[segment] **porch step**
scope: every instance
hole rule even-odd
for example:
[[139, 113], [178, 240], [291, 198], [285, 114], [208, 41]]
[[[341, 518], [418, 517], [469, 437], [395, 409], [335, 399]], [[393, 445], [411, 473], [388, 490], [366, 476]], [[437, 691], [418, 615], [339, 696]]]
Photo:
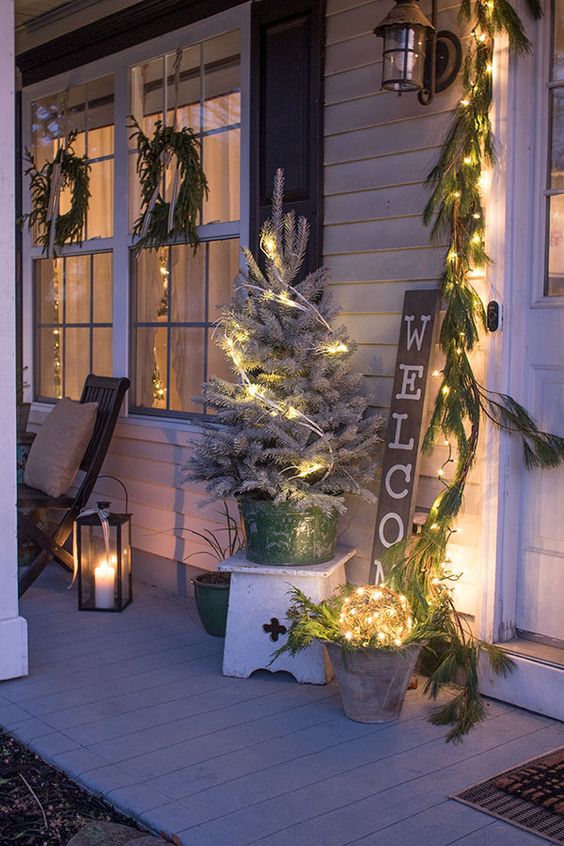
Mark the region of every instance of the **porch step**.
[[564, 647], [546, 644], [519, 637], [512, 639], [512, 640], [496, 644], [509, 654], [526, 658], [550, 666], [560, 668], [564, 668]]

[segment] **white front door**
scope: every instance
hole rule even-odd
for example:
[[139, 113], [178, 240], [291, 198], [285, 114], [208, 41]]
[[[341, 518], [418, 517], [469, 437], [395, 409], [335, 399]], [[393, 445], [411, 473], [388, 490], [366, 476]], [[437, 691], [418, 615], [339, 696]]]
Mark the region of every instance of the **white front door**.
[[[505, 148], [499, 151], [505, 178], [506, 208], [502, 250], [505, 268], [492, 267], [491, 277], [495, 284], [504, 275], [504, 324], [501, 345], [505, 351], [505, 374], [497, 385], [524, 405], [542, 430], [564, 436], [564, 0], [555, 0], [553, 15], [547, 7], [545, 20], [527, 25], [534, 49], [533, 55], [510, 61], [507, 74], [507, 132]], [[505, 681], [493, 680], [485, 684], [488, 692], [532, 709], [564, 718], [564, 466], [548, 470], [526, 470], [519, 439], [503, 436], [500, 466], [500, 526], [493, 636], [515, 653], [519, 670]]]

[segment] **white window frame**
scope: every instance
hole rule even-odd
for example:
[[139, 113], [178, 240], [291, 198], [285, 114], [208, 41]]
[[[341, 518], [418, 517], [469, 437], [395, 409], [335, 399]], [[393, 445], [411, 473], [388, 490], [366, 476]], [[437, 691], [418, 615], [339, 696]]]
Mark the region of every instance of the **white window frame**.
[[[22, 147], [31, 149], [32, 102], [107, 75], [114, 76], [114, 238], [97, 238], [83, 243], [82, 248], [75, 245], [62, 248], [61, 255], [78, 255], [111, 250], [113, 255], [113, 376], [130, 376], [130, 296], [131, 284], [130, 249], [133, 243], [129, 231], [128, 136], [127, 118], [130, 112], [130, 68], [180, 48], [188, 48], [203, 41], [237, 29], [240, 33], [241, 64], [240, 193], [240, 220], [236, 223], [205, 224], [206, 239], [221, 239], [230, 235], [239, 237], [241, 245], [249, 243], [250, 151], [250, 2], [221, 13], [27, 87], [22, 90]], [[34, 364], [34, 349], [33, 260], [42, 257], [42, 248], [35, 245], [26, 226], [22, 240], [22, 299], [23, 365], [27, 366], [26, 380], [31, 386], [25, 389], [25, 400], [32, 401], [35, 381]], [[133, 436], [135, 427], [142, 429], [199, 429], [198, 418], [182, 418], [130, 413], [125, 408], [128, 435]], [[31, 199], [28, 179], [24, 175], [22, 205], [24, 215], [31, 211]], [[33, 402], [34, 410], [45, 412], [51, 407], [45, 403]]]

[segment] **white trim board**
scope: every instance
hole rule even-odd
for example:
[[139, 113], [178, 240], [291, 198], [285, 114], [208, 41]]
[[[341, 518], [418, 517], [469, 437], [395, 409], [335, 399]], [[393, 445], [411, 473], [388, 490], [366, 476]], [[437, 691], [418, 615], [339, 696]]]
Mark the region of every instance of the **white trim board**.
[[511, 656], [515, 663], [515, 671], [504, 677], [496, 676], [482, 663], [480, 675], [480, 690], [486, 696], [501, 700], [532, 711], [564, 721], [564, 669], [553, 666], [525, 657], [512, 654]]

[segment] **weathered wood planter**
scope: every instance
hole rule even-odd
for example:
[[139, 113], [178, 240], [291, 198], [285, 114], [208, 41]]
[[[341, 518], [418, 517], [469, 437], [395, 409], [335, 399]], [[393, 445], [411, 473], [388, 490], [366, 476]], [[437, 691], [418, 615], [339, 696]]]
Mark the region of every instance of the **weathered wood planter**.
[[344, 710], [347, 716], [352, 720], [365, 723], [387, 722], [396, 719], [401, 712], [408, 684], [421, 649], [421, 644], [413, 644], [400, 651], [388, 649], [358, 650], [351, 650], [344, 653], [340, 644], [325, 642], [339, 688]]

